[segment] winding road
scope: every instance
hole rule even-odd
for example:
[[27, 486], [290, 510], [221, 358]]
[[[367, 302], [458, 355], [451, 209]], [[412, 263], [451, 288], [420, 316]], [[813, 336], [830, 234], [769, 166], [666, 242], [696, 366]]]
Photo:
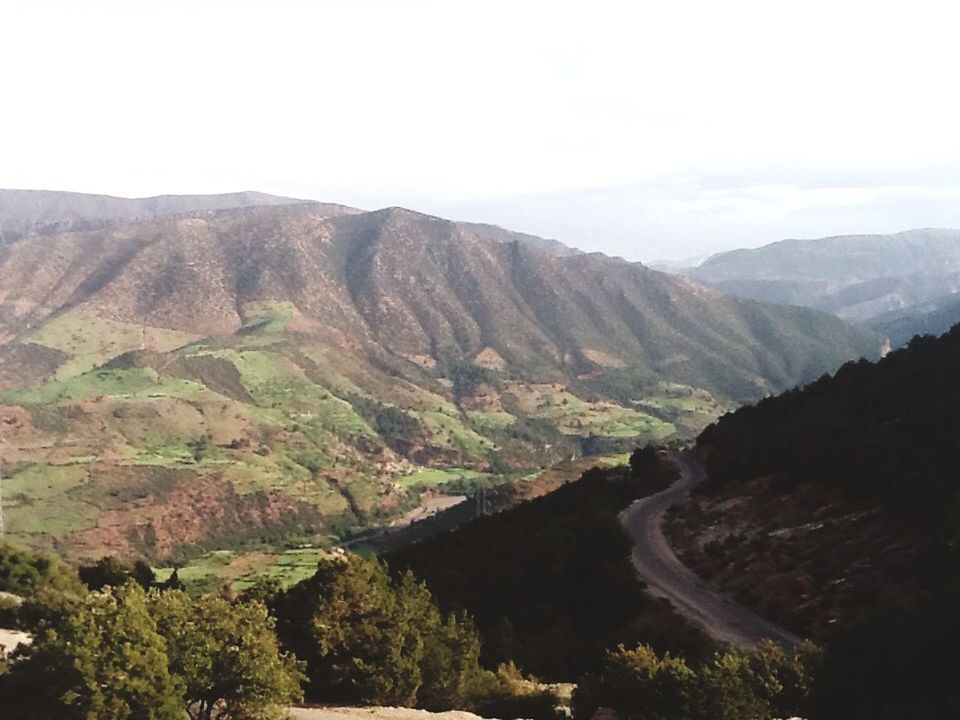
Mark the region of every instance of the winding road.
[[669, 600], [681, 614], [702, 627], [712, 638], [745, 649], [752, 648], [760, 639], [769, 638], [787, 647], [796, 646], [800, 639], [726, 597], [697, 576], [681, 563], [668, 544], [662, 529], [663, 517], [666, 509], [687, 497], [692, 489], [705, 478], [705, 473], [698, 461], [688, 454], [674, 453], [670, 457], [680, 471], [680, 476], [674, 484], [659, 493], [635, 501], [621, 515], [621, 521], [633, 541], [632, 562], [640, 578], [646, 583], [651, 594]]

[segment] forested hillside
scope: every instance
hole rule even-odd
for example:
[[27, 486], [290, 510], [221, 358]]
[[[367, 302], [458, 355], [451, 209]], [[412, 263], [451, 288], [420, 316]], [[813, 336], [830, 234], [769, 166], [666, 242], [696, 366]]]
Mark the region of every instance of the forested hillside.
[[[876, 363], [862, 361], [845, 365], [834, 375], [728, 414], [702, 433], [696, 445], [707, 466], [709, 483], [670, 519], [670, 536], [694, 571], [733, 593], [739, 599], [800, 632], [812, 634], [829, 645], [825, 675], [836, 680], [821, 687], [829, 706], [823, 717], [947, 717], [960, 707], [945, 660], [960, 642], [955, 610], [960, 584], [958, 548], [960, 533], [960, 463], [956, 441], [960, 427], [960, 329], [958, 325], [942, 338], [920, 337]], [[877, 683], [877, 672], [889, 676], [889, 683]]]

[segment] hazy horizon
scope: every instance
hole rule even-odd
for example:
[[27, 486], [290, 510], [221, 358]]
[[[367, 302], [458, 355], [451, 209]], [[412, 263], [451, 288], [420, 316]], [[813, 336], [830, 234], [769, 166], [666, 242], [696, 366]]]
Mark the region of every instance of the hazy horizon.
[[918, 227], [960, 227], [960, 103], [952, 93], [952, 11], [932, 2], [891, 9], [868, 3], [808, 3], [792, 12], [758, 2], [653, 5], [552, 3], [328, 2], [84, 3], [50, 1], [0, 4], [0, 19], [8, 31], [0, 58], [10, 69], [7, 96], [16, 100], [0, 120], [0, 187], [65, 190], [133, 197], [254, 190], [370, 208], [398, 205], [449, 218], [491, 223], [634, 260], [678, 259], [799, 237], [892, 232]]

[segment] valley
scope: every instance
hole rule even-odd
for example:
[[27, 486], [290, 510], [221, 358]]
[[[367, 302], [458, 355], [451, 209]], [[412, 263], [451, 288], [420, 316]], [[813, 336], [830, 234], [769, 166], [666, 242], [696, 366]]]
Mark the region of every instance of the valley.
[[284, 548], [326, 548], [358, 538], [436, 505], [501, 487], [518, 488], [515, 497], [531, 496], [544, 481], [556, 464], [625, 453], [640, 444], [687, 440], [734, 405], [814, 377], [847, 359], [879, 353], [879, 339], [819, 313], [737, 300], [635, 264], [597, 255], [558, 252], [554, 244], [486, 226], [470, 226], [395, 208], [368, 213], [339, 206], [246, 195], [138, 201], [40, 194], [32, 207], [44, 221], [30, 225], [0, 216], [0, 227], [20, 228], [0, 249], [0, 450], [8, 534], [35, 547], [49, 547], [78, 562], [108, 554], [151, 557], [160, 564], [196, 563], [198, 576], [222, 564], [207, 553], [228, 550], [260, 572], [284, 559]]
[[692, 278], [711, 287], [743, 297], [820, 309], [877, 332], [894, 347], [904, 346], [916, 335], [944, 333], [960, 320], [960, 230], [924, 228], [887, 235], [856, 235], [784, 240], [757, 248], [725, 251], [688, 265], [682, 263], [661, 267], [666, 271]]

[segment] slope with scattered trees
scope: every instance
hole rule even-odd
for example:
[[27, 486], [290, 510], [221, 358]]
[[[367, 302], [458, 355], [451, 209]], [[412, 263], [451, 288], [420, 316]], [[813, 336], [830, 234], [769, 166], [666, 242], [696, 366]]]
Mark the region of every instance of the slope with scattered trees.
[[670, 536], [693, 569], [784, 624], [826, 642], [824, 681], [819, 687], [818, 718], [944, 717], [957, 715], [960, 697], [949, 678], [958, 667], [952, 659], [960, 642], [955, 610], [960, 591], [960, 488], [956, 440], [960, 431], [960, 325], [940, 338], [921, 337], [876, 363], [855, 362], [809, 385], [737, 410], [703, 432], [697, 443], [710, 477], [699, 494], [670, 520]]

